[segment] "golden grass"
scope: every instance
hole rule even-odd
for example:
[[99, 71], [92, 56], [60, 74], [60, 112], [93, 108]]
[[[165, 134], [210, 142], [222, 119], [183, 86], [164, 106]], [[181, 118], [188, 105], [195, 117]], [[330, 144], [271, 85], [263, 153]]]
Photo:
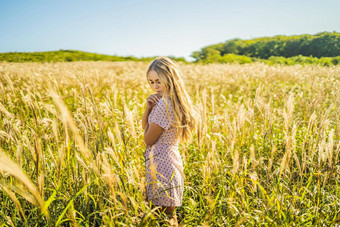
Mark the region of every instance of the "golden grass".
[[[183, 204], [177, 211], [181, 225], [282, 225], [331, 225], [339, 222], [340, 198], [339, 134], [340, 122], [340, 67], [300, 66], [270, 66], [258, 63], [245, 65], [227, 65], [217, 64], [203, 65], [181, 64], [187, 87], [200, 116], [200, 124], [191, 143], [179, 146], [184, 165], [185, 185]], [[151, 92], [145, 76], [148, 64], [137, 62], [78, 62], [74, 63], [0, 63], [0, 144], [3, 150], [0, 154], [1, 198], [4, 204], [0, 210], [0, 222], [9, 225], [157, 225], [156, 214], [144, 200], [145, 176], [143, 153], [145, 149], [141, 119], [147, 97]]]

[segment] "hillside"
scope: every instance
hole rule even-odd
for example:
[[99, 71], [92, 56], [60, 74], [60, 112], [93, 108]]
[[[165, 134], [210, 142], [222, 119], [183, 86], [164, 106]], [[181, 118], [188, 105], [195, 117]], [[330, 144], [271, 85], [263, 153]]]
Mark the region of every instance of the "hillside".
[[[149, 57], [139, 58], [131, 56], [126, 57], [111, 55], [106, 55], [75, 50], [60, 50], [58, 51], [34, 52], [16, 52], [0, 53], [0, 61], [15, 62], [62, 62], [85, 61], [151, 61], [155, 57]], [[186, 62], [184, 58], [178, 58], [170, 56], [169, 57], [178, 61], [182, 61]]]

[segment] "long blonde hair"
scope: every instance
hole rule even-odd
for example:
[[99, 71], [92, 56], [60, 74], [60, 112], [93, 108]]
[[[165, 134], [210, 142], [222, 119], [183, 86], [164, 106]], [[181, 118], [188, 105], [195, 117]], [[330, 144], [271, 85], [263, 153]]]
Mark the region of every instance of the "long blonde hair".
[[165, 101], [167, 112], [171, 122], [171, 119], [169, 113], [168, 103], [166, 100], [170, 99], [171, 104], [174, 114], [175, 118], [171, 125], [177, 128], [177, 136], [179, 136], [182, 141], [186, 142], [190, 140], [192, 133], [196, 128], [197, 120], [197, 115], [191, 103], [190, 98], [188, 94], [185, 89], [184, 84], [182, 80], [182, 75], [177, 64], [172, 60], [166, 57], [157, 57], [150, 65], [146, 73], [147, 79], [151, 87], [151, 85], [148, 76], [150, 71], [154, 71], [158, 74], [160, 82], [164, 87], [163, 98]]

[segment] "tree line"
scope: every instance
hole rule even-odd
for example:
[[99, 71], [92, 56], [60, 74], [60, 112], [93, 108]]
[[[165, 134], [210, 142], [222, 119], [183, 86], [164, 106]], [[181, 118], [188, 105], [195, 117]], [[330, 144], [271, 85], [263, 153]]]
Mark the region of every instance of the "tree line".
[[325, 32], [324, 32], [313, 35], [309, 35], [279, 36], [258, 38], [247, 40], [235, 39], [229, 40], [225, 42], [207, 46], [198, 51], [193, 52], [191, 56], [196, 59], [196, 62], [226, 62], [226, 58], [230, 58], [231, 54], [245, 56], [251, 59], [252, 62], [255, 58], [262, 59], [268, 59], [276, 57], [290, 58], [297, 56], [306, 56], [315, 58], [330, 57], [335, 57], [340, 56], [340, 33], [332, 32], [334, 33]]
[[[313, 35], [306, 34], [304, 35], [264, 37], [247, 40], [237, 39], [229, 40], [225, 42], [207, 46], [202, 48], [198, 51], [193, 52], [191, 56], [194, 58], [196, 63], [237, 63], [242, 64], [254, 62], [263, 62], [267, 64], [282, 64], [286, 65], [303, 64], [317, 64], [327, 66], [340, 64], [340, 33], [334, 32], [324, 32]], [[151, 61], [156, 57], [143, 57], [139, 58], [132, 56], [125, 57], [113, 55], [106, 55], [73, 50], [60, 50], [58, 51], [36, 52], [16, 52], [0, 53], [0, 61], [15, 62], [61, 62], [84, 61]], [[167, 56], [177, 61], [187, 62], [184, 57], [179, 57]]]

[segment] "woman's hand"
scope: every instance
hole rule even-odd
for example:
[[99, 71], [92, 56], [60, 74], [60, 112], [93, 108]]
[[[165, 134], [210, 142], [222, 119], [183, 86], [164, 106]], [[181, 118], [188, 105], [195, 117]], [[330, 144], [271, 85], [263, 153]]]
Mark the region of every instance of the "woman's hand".
[[148, 117], [151, 112], [152, 109], [156, 104], [161, 97], [161, 96], [157, 94], [153, 94], [149, 96], [146, 101], [146, 108], [142, 118], [142, 126], [143, 130], [147, 131], [148, 121]]
[[156, 104], [161, 97], [159, 94], [153, 94], [149, 96], [146, 101], [146, 109], [150, 111], [152, 110], [152, 109]]

